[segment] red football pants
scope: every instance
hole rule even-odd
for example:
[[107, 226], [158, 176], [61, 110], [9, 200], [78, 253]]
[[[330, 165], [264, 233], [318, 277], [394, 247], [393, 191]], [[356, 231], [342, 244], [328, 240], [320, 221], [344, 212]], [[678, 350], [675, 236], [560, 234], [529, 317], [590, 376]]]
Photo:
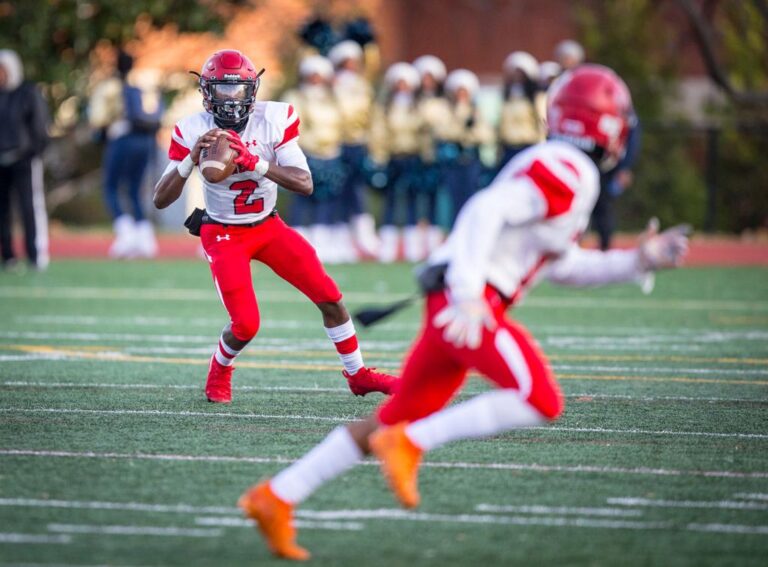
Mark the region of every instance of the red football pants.
[[201, 229], [201, 242], [210, 266], [215, 286], [224, 305], [230, 316], [233, 336], [242, 341], [251, 340], [258, 332], [260, 320], [256, 296], [253, 288], [250, 265], [250, 260], [258, 260], [272, 269], [275, 273], [295, 287], [315, 303], [341, 301], [342, 295], [336, 284], [326, 272], [312, 246], [298, 233], [286, 225], [279, 217], [275, 216], [254, 227], [240, 227], [233, 225], [204, 224]]
[[444, 408], [463, 384], [469, 370], [476, 370], [499, 387], [517, 389], [526, 400], [547, 418], [555, 419], [563, 411], [563, 398], [546, 358], [534, 340], [523, 327], [505, 317], [506, 306], [494, 290], [488, 287], [485, 296], [495, 316], [497, 328], [492, 331], [484, 330], [481, 345], [478, 349], [457, 348], [443, 338], [443, 329], [434, 327], [432, 319], [449, 302], [445, 292], [435, 292], [427, 296], [423, 327], [406, 360], [396, 393], [380, 406], [378, 417], [381, 424], [392, 425], [402, 421], [416, 421]]

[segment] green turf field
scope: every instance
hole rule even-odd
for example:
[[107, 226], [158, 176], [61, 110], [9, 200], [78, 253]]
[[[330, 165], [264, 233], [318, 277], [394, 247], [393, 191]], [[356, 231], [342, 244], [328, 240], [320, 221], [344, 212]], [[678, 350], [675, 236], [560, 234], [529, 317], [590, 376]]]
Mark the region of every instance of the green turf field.
[[[590, 291], [539, 287], [514, 314], [535, 333], [550, 358], [567, 396], [567, 412], [554, 426], [513, 433], [484, 441], [459, 443], [428, 455], [421, 477], [423, 504], [417, 512], [401, 512], [370, 462], [320, 490], [300, 509], [300, 541], [313, 552], [316, 565], [360, 566], [435, 565], [766, 565], [768, 553], [768, 269], [688, 269], [660, 276], [655, 294], [646, 298], [632, 285]], [[254, 273], [263, 316], [262, 332], [238, 363], [234, 404], [225, 406], [207, 404], [202, 392], [208, 358], [226, 318], [204, 262], [56, 262], [46, 274], [0, 275], [0, 565], [274, 565], [261, 540], [233, 505], [248, 484], [272, 474], [316, 443], [337, 423], [371, 412], [381, 397], [355, 398], [346, 391], [334, 350], [326, 338], [314, 307], [261, 266]], [[409, 266], [364, 266], [332, 269], [351, 307], [399, 298], [412, 289]], [[395, 370], [418, 326], [419, 308], [412, 308], [382, 326], [361, 333], [367, 364]], [[466, 386], [468, 395], [485, 388], [476, 376]]]

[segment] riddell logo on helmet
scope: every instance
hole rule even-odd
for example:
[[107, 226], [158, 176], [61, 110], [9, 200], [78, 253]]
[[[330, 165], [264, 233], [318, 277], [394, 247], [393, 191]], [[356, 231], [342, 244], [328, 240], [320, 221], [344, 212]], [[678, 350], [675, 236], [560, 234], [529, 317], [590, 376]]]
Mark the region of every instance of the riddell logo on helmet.
[[240, 75], [238, 74], [224, 74], [223, 78], [226, 79], [240, 79]]

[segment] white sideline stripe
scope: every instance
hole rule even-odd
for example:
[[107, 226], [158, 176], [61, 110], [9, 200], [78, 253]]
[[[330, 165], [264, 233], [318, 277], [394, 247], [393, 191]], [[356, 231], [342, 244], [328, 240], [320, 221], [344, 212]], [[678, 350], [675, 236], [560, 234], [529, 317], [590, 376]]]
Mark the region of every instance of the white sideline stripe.
[[[69, 388], [138, 389], [164, 389], [197, 390], [202, 389], [202, 384], [197, 384], [117, 383], [44, 382], [22, 381], [4, 381], [0, 386], [19, 388]], [[746, 403], [768, 403], [768, 399], [704, 397], [678, 396], [636, 396], [620, 394], [574, 393], [564, 396], [570, 399], [588, 398], [603, 399], [618, 399], [632, 401], [676, 401]], [[243, 386], [233, 385], [233, 390], [238, 391], [312, 392], [323, 393], [338, 393], [349, 394], [348, 388], [336, 388], [313, 386]], [[473, 395], [480, 392], [469, 390], [460, 395]]]
[[[281, 419], [292, 420], [325, 421], [336, 423], [344, 423], [358, 418], [361, 416], [348, 416], [342, 417], [332, 416], [275, 415], [248, 413], [204, 412], [186, 411], [156, 410], [110, 410], [71, 408], [0, 408], [0, 413], [43, 413], [66, 414], [119, 415], [137, 415], [183, 417], [218, 417], [244, 419]], [[549, 426], [526, 427], [525, 430], [535, 430], [574, 433], [596, 433], [609, 434], [689, 436], [723, 438], [758, 439], [768, 439], [768, 434], [743, 433], [702, 432], [658, 430], [591, 428], [584, 428]]]
[[[78, 287], [61, 286], [51, 287], [1, 286], [0, 297], [12, 298], [53, 299], [113, 299], [146, 301], [150, 300], [175, 301], [216, 301], [216, 295], [208, 289], [182, 288], [154, 288]], [[674, 299], [666, 300], [642, 299], [623, 299], [564, 297], [528, 297], [522, 306], [529, 307], [561, 309], [565, 308], [582, 309], [626, 309], [701, 310], [707, 311], [727, 310], [768, 311], [768, 302], [761, 301]], [[344, 295], [347, 302], [373, 302], [377, 303], [401, 299], [409, 292], [372, 292], [346, 291]], [[295, 291], [268, 289], [260, 292], [260, 299], [269, 302], [304, 303], [308, 300]]]
[[[481, 463], [428, 461], [423, 463], [422, 467], [449, 469], [508, 470], [521, 471], [582, 473], [589, 474], [618, 474], [664, 476], [685, 476], [723, 478], [738, 478], [759, 479], [768, 478], [768, 472], [714, 471], [705, 471], [674, 469], [656, 469], [644, 467], [630, 468], [582, 465], [544, 465], [532, 463]], [[268, 464], [291, 464], [296, 460], [277, 457], [246, 457], [203, 455], [120, 453], [104, 453], [14, 449], [0, 449], [0, 455], [13, 456], [110, 459], [136, 459], [158, 461], [203, 462], [222, 462]], [[365, 461], [359, 464], [366, 466], [379, 466], [375, 461]]]
[[737, 498], [751, 500], [763, 500], [768, 501], [768, 493], [736, 493], [733, 498]]
[[[0, 386], [20, 388], [93, 388], [116, 389], [168, 389], [191, 390], [203, 390], [203, 384], [146, 384], [94, 383], [56, 382], [4, 381]], [[308, 386], [304, 387], [297, 386], [293, 387], [287, 386], [243, 386], [233, 385], [233, 390], [238, 391], [312, 392], [325, 393], [339, 393], [350, 394], [349, 388], [333, 388]]]
[[38, 413], [71, 414], [116, 415], [139, 415], [171, 417], [229, 417], [245, 419], [278, 419], [320, 421], [328, 421], [338, 423], [354, 420], [356, 416], [338, 417], [316, 416], [282, 415], [275, 415], [244, 413], [205, 412], [158, 410], [104, 410], [69, 408], [0, 408], [0, 413]]
[[584, 428], [548, 426], [549, 427], [537, 426], [525, 428], [528, 430], [549, 430], [566, 432], [585, 433], [598, 433], [652, 435], [693, 436], [724, 438], [766, 439], [768, 439], [768, 434], [744, 433], [704, 432], [661, 430], [619, 429], [597, 428]]
[[0, 543], [19, 544], [70, 544], [72, 539], [70, 535], [47, 535], [31, 534], [7, 532], [0, 532]]
[[[300, 520], [296, 520], [292, 523], [298, 528], [307, 529], [315, 529], [341, 531], [359, 531], [364, 529], [364, 523], [356, 522], [322, 521]], [[254, 520], [232, 517], [195, 517], [195, 524], [205, 526], [234, 527], [240, 527], [253, 529], [255, 524]]]
[[129, 535], [127, 536], [139, 535], [169, 537], [185, 537], [200, 538], [219, 537], [223, 534], [221, 529], [190, 528], [173, 527], [151, 526], [117, 525], [96, 525], [51, 523], [46, 527], [49, 531], [57, 533], [76, 534]]
[[371, 510], [336, 510], [326, 511], [296, 510], [296, 517], [304, 519], [327, 520], [361, 520], [365, 519], [406, 520], [424, 522], [436, 522], [459, 523], [513, 525], [536, 525], [558, 527], [572, 527], [622, 529], [666, 529], [672, 527], [672, 523], [667, 521], [657, 522], [610, 520], [587, 518], [508, 516], [468, 514], [460, 514], [456, 515], [415, 512], [397, 509], [373, 509]]
[[725, 533], [752, 534], [768, 534], [768, 526], [754, 526], [746, 525], [724, 524], [715, 523], [709, 524], [703, 524], [691, 523], [686, 526], [687, 530], [694, 531], [706, 532]]
[[0, 506], [7, 507], [25, 507], [48, 508], [103, 510], [133, 511], [148, 512], [194, 514], [220, 514], [229, 515], [238, 513], [238, 508], [234, 507], [212, 506], [195, 506], [187, 504], [154, 504], [134, 502], [77, 501], [15, 498], [1, 498]]
[[641, 498], [625, 497], [607, 498], [607, 504], [626, 506], [636, 506], [670, 508], [700, 508], [723, 509], [748, 510], [768, 510], [768, 503], [763, 502], [735, 501], [727, 500], [717, 501], [661, 500]]
[[[202, 343], [211, 346], [210, 351], [219, 339], [220, 334], [202, 335], [126, 333], [68, 332], [5, 331], [0, 331], [0, 338], [9, 339], [58, 340], [91, 342], [114, 341], [123, 343], [131, 341], [135, 342], [164, 343]], [[299, 345], [295, 338], [259, 338], [258, 340], [258, 346], [279, 346], [298, 351], [304, 351], [308, 349], [320, 349], [327, 350], [333, 346], [327, 338], [303, 339]], [[370, 350], [398, 351], [403, 350], [410, 346], [410, 341], [391, 341], [361, 340], [362, 346]]]
[[533, 505], [502, 505], [480, 504], [475, 507], [476, 512], [537, 514], [546, 515], [569, 515], [602, 516], [637, 517], [644, 513], [640, 510], [629, 510], [621, 508], [595, 507], [579, 507], [557, 506]]

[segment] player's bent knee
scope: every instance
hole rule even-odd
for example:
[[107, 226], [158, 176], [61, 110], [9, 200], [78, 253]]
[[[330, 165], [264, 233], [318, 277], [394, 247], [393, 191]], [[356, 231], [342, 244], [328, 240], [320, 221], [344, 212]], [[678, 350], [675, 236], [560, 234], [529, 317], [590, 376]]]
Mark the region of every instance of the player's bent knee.
[[231, 331], [235, 338], [241, 341], [247, 342], [254, 338], [258, 332], [260, 327], [260, 322], [258, 317], [251, 319], [238, 321], [234, 321], [232, 324]]

